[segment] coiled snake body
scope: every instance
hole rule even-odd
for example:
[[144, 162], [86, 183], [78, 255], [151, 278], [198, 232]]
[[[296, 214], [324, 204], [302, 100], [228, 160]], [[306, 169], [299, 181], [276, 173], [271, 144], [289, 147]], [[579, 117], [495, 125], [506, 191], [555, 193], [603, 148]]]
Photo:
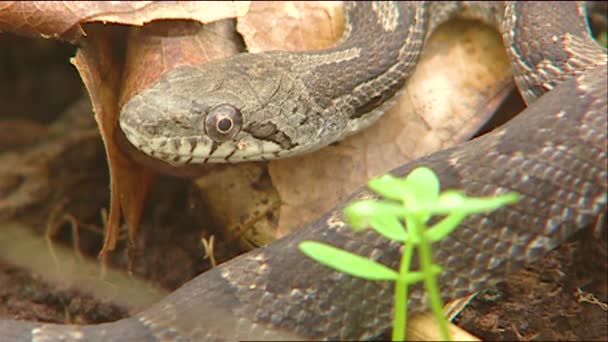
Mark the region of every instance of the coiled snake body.
[[[204, 74], [208, 66], [182, 68], [166, 75], [154, 87], [135, 96], [123, 109], [121, 125], [126, 137], [143, 152], [173, 164], [267, 159], [316, 149], [371, 123], [385, 110], [414, 67], [426, 36], [440, 23], [457, 13], [489, 19], [498, 25], [511, 58], [518, 86], [530, 106], [505, 126], [475, 140], [416, 160], [392, 171], [401, 176], [420, 165], [429, 166], [439, 175], [443, 188], [460, 188], [473, 195], [490, 195], [510, 190], [523, 194], [519, 203], [489, 214], [470, 217], [456, 231], [437, 244], [433, 257], [446, 271], [439, 276], [443, 297], [452, 298], [477, 291], [526, 263], [535, 260], [580, 229], [591, 225], [598, 234], [605, 228], [607, 203], [607, 53], [589, 37], [583, 7], [574, 3], [509, 3], [473, 4], [457, 3], [379, 3], [348, 4], [346, 36], [337, 47], [325, 51], [296, 54], [281, 52], [239, 56], [209, 67], [226, 75], [220, 81], [216, 73]], [[354, 234], [342, 220], [341, 205], [314, 222], [280, 240], [235, 259], [197, 277], [150, 309], [122, 321], [91, 326], [69, 326], [0, 320], [0, 336], [9, 340], [208, 340], [269, 339], [367, 339], [380, 336], [390, 329], [393, 285], [383, 282], [371, 282], [337, 273], [303, 256], [295, 246], [303, 239], [321, 240], [395, 267], [399, 259], [398, 246], [369, 231]], [[410, 293], [408, 309], [413, 312], [424, 310], [425, 297], [418, 287]], [[357, 198], [373, 196], [364, 188], [352, 196]]]

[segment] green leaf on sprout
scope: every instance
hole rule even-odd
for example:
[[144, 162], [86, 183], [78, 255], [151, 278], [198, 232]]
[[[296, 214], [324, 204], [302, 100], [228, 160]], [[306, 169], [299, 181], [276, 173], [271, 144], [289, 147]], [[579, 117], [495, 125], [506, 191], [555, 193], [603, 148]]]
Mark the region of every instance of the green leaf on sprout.
[[514, 203], [519, 200], [519, 194], [512, 192], [506, 194], [493, 197], [466, 197], [463, 193], [455, 191], [446, 191], [440, 195], [436, 208], [430, 210], [435, 214], [447, 214], [453, 212], [460, 212], [466, 214], [472, 214], [492, 211], [502, 206]]
[[435, 203], [418, 203], [418, 207], [413, 209], [408, 207], [404, 211], [404, 215], [418, 215], [422, 212], [427, 212], [433, 215], [446, 215], [455, 212], [460, 212], [466, 214], [472, 214], [491, 211], [505, 205], [517, 202], [519, 198], [518, 194], [514, 192], [509, 193], [495, 197], [466, 197], [463, 192], [447, 190], [440, 194], [439, 200]]
[[428, 229], [425, 233], [427, 238], [430, 243], [433, 243], [442, 239], [450, 233], [456, 229], [466, 216], [465, 214], [458, 212], [450, 214]]
[[361, 278], [372, 280], [395, 280], [400, 276], [396, 271], [384, 265], [349, 252], [329, 245], [314, 241], [304, 241], [299, 244], [299, 249], [305, 254], [320, 263], [344, 273]]
[[425, 167], [418, 167], [408, 174], [404, 180], [406, 189], [404, 204], [408, 212], [417, 215], [423, 223], [426, 223], [430, 217], [430, 213], [425, 208], [437, 202], [440, 189], [439, 181], [432, 169]]
[[404, 210], [401, 204], [387, 201], [369, 200], [362, 200], [348, 205], [344, 210], [347, 221], [354, 230], [366, 228], [369, 226], [371, 218], [376, 217], [388, 216], [391, 217], [401, 217]]
[[407, 188], [403, 179], [387, 174], [386, 175], [372, 179], [368, 182], [368, 186], [370, 189], [386, 198], [402, 202], [407, 191]]
[[395, 241], [399, 241], [403, 242], [407, 240], [408, 236], [401, 222], [398, 218], [394, 216], [382, 215], [377, 215], [370, 218], [369, 221], [370, 225], [380, 234], [387, 238]]

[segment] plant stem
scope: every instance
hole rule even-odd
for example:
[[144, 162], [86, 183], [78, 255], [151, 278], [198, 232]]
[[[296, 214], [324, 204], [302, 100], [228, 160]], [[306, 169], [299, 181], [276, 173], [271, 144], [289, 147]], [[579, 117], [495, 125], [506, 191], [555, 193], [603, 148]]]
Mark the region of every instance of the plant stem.
[[[407, 311], [408, 283], [401, 277], [396, 280], [395, 287], [395, 299], [393, 324], [392, 339], [394, 341], [403, 341], [405, 338], [405, 334], [407, 323]], [[410, 242], [406, 244], [401, 259], [399, 272], [400, 276], [406, 275], [409, 270], [414, 248], [414, 244]]]
[[444, 340], [451, 341], [451, 337], [449, 333], [447, 321], [442, 311], [443, 304], [435, 276], [432, 271], [432, 255], [430, 245], [426, 236], [426, 231], [428, 228], [425, 224], [421, 224], [418, 220], [411, 220], [416, 222], [414, 229], [416, 229], [420, 238], [420, 243], [418, 246], [418, 250], [420, 262], [420, 268], [424, 275], [424, 282], [430, 303], [429, 304], [434, 315], [438, 321], [440, 331]]

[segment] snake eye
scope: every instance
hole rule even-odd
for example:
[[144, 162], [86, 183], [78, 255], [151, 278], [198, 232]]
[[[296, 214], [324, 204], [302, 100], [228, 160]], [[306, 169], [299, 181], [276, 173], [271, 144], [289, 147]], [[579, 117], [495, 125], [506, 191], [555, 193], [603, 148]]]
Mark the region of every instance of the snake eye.
[[205, 129], [208, 136], [216, 142], [222, 142], [232, 138], [241, 130], [242, 117], [240, 111], [233, 106], [226, 104], [222, 104], [212, 109], [207, 116], [205, 120]]

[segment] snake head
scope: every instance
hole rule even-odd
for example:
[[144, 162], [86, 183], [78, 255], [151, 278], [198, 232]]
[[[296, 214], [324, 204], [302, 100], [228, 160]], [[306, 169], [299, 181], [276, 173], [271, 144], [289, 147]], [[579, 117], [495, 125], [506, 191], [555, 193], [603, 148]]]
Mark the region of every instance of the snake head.
[[291, 101], [289, 95], [294, 93], [294, 81], [274, 67], [268, 68], [268, 61], [256, 54], [256, 59], [249, 59], [247, 53], [225, 60], [214, 61], [198, 66], [182, 66], [165, 73], [158, 82], [131, 98], [122, 108], [120, 118], [120, 127], [130, 144], [150, 156], [174, 165], [193, 164], [212, 162], [230, 163], [234, 162], [264, 160], [276, 158], [298, 145], [296, 127], [306, 129], [305, 111], [300, 109], [296, 101]]

